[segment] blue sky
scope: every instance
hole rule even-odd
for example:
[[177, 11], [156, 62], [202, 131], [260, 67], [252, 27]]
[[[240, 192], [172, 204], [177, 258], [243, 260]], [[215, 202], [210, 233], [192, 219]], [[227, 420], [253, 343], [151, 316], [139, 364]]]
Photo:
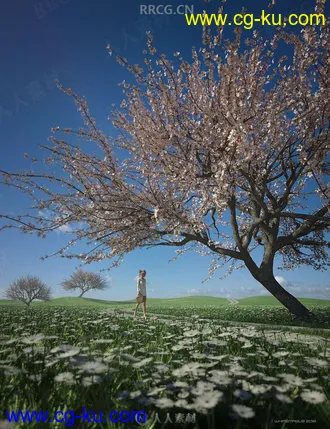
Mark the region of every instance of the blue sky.
[[[174, 11], [180, 3], [195, 7], [193, 12], [216, 12], [218, 1], [171, 1], [167, 2], [124, 0], [14, 0], [0, 3], [0, 34], [1, 38], [0, 53], [2, 59], [0, 93], [0, 168], [9, 171], [31, 168], [30, 162], [23, 157], [24, 152], [39, 158], [45, 156], [37, 147], [37, 143], [46, 144], [51, 128], [56, 126], [78, 128], [82, 122], [71, 98], [55, 88], [53, 81], [57, 77], [63, 85], [86, 97], [89, 107], [99, 126], [108, 134], [115, 132], [107, 119], [112, 109], [112, 103], [119, 104], [123, 97], [118, 83], [131, 77], [108, 53], [105, 48], [108, 43], [131, 63], [142, 63], [142, 51], [145, 47], [147, 29], [152, 32], [157, 50], [171, 55], [176, 51], [182, 52], [186, 59], [190, 58], [191, 46], [201, 46], [201, 27], [186, 26], [184, 15], [140, 15], [140, 5], [171, 4]], [[113, 287], [103, 292], [90, 292], [87, 296], [96, 298], [120, 300], [134, 298], [136, 288], [134, 279], [139, 269], [146, 269], [150, 297], [170, 297], [192, 295], [210, 295], [236, 298], [261, 294], [266, 294], [264, 288], [255, 281], [246, 269], [239, 270], [224, 280], [218, 279], [225, 274], [225, 269], [220, 270], [209, 283], [201, 283], [208, 275], [208, 266], [211, 259], [189, 252], [173, 263], [167, 262], [175, 255], [173, 249], [159, 248], [138, 250], [128, 255], [120, 267], [108, 273]], [[78, 266], [79, 262], [55, 257], [41, 262], [40, 257], [58, 250], [69, 240], [69, 236], [61, 231], [53, 233], [43, 240], [31, 235], [23, 235], [13, 229], [0, 232], [0, 298], [9, 283], [21, 275], [30, 274], [37, 275], [51, 287], [55, 297], [73, 295], [62, 290], [60, 282]], [[292, 272], [276, 271], [282, 283], [297, 296], [310, 296], [330, 299], [330, 284], [327, 272], [321, 273], [304, 266]], [[28, 207], [29, 199], [13, 189], [0, 186], [0, 211], [17, 213], [21, 208]], [[272, 11], [286, 15], [290, 13], [312, 13], [314, 2], [309, 0], [304, 2], [280, 0]], [[269, 1], [235, 1], [226, 2], [226, 12], [230, 14], [239, 13], [243, 5], [251, 13], [259, 14]], [[88, 270], [96, 272], [107, 267], [107, 262], [87, 265]], [[262, 29], [264, 35], [271, 35], [273, 30], [267, 26]]]

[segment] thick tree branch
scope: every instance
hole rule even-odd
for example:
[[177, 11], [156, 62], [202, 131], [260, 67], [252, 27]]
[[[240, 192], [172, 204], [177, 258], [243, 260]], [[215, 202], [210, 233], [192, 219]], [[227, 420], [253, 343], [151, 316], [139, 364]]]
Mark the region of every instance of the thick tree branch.
[[[281, 249], [286, 246], [294, 243], [296, 239], [300, 238], [307, 235], [313, 231], [318, 229], [318, 224], [316, 223], [320, 221], [323, 222], [324, 220], [324, 215], [329, 211], [328, 207], [323, 207], [317, 211], [314, 215], [309, 215], [299, 214], [296, 216], [290, 216], [294, 214], [289, 213], [287, 217], [299, 218], [303, 218], [307, 219], [301, 226], [296, 229], [290, 234], [287, 236], [279, 236], [275, 245], [275, 250], [277, 251]], [[320, 230], [324, 229], [324, 225], [320, 225]]]

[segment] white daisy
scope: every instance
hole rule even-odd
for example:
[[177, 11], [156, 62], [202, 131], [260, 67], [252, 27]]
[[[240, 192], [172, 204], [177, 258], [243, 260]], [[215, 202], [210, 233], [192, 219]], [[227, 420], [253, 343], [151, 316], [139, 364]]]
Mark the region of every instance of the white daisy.
[[253, 344], [250, 342], [246, 342], [242, 347], [242, 349], [245, 349], [253, 347]]
[[171, 408], [176, 404], [171, 399], [167, 398], [160, 398], [155, 400], [155, 405], [159, 408], [163, 408], [161, 409], [167, 408]]
[[67, 350], [62, 353], [59, 353], [57, 356], [58, 359], [64, 359], [70, 357], [72, 357], [80, 353], [80, 348], [76, 347], [69, 346], [71, 347], [67, 349]]
[[137, 358], [131, 355], [127, 354], [121, 354], [120, 357], [122, 360], [132, 362], [140, 362], [140, 359]]
[[138, 390], [130, 393], [130, 398], [134, 399], [138, 397], [139, 395], [140, 397], [142, 393], [141, 390]]
[[79, 365], [80, 372], [85, 372], [94, 374], [103, 373], [107, 371], [108, 367], [102, 363], [101, 362], [93, 361], [89, 361]]
[[229, 356], [230, 355], [224, 354], [226, 355], [219, 355], [215, 356], [211, 355], [208, 355], [207, 358], [208, 359], [216, 361], [221, 361], [225, 359], [225, 358]]
[[83, 377], [82, 382], [83, 386], [87, 387], [92, 385], [95, 384], [99, 384], [101, 382], [101, 378], [98, 376], [89, 376], [87, 377]]
[[189, 397], [190, 393], [186, 391], [182, 391], [180, 392], [179, 392], [177, 396], [179, 397], [177, 398], [183, 399], [187, 399], [185, 398]]
[[270, 390], [271, 388], [271, 386], [263, 385], [252, 385], [250, 389], [251, 393], [253, 393], [255, 395], [259, 395], [264, 393]]
[[186, 331], [182, 334], [186, 337], [193, 337], [197, 336], [201, 334], [200, 331], [194, 330], [188, 330], [190, 331]]
[[175, 407], [180, 408], [184, 408], [189, 410], [194, 408], [194, 404], [190, 404], [184, 399], [180, 399], [175, 402]]
[[153, 359], [151, 358], [146, 358], [144, 359], [139, 362], [134, 363], [131, 365], [135, 368], [140, 368], [146, 365], [151, 362], [152, 362]]
[[160, 388], [155, 387], [153, 388], [149, 391], [148, 390], [147, 396], [152, 396], [156, 395], [161, 392], [165, 391], [167, 389], [164, 387], [158, 387]]
[[326, 361], [321, 359], [309, 357], [306, 357], [305, 360], [312, 366], [318, 367], [320, 368], [324, 368], [329, 366], [329, 363]]
[[302, 399], [306, 402], [313, 404], [318, 404], [323, 402], [327, 399], [324, 393], [319, 391], [309, 391], [305, 390], [307, 391], [303, 391], [300, 395]]
[[227, 371], [213, 370], [212, 370], [208, 372], [212, 375], [209, 377], [209, 381], [219, 384], [224, 385], [231, 383], [232, 379], [229, 375]]
[[288, 391], [292, 386], [289, 384], [285, 384], [280, 386], [278, 385], [279, 386], [275, 386], [275, 389], [280, 392], [283, 393]]
[[211, 392], [205, 392], [199, 396], [194, 400], [194, 405], [198, 407], [199, 408], [205, 409], [214, 408], [217, 404], [223, 397], [223, 392], [217, 391], [213, 391]]
[[196, 396], [198, 396], [203, 394], [206, 392], [212, 392], [215, 386], [214, 383], [199, 381], [198, 380], [196, 387], [191, 389], [191, 393]]
[[197, 375], [197, 369], [201, 366], [200, 363], [196, 362], [192, 362], [184, 365], [180, 368], [173, 370], [172, 374], [175, 376], [180, 377], [187, 375]]
[[59, 360], [55, 359], [53, 360], [49, 360], [45, 365], [46, 368], [51, 367], [59, 362]]
[[323, 387], [315, 383], [311, 383], [310, 386], [311, 388], [321, 391], [323, 391]]
[[55, 376], [54, 379], [57, 382], [62, 382], [70, 385], [75, 383], [74, 375], [70, 372], [64, 372]]
[[278, 382], [278, 379], [275, 377], [264, 375], [262, 377], [264, 381], [274, 382]]
[[264, 375], [263, 373], [255, 371], [252, 371], [248, 376], [248, 378], [259, 377], [263, 377]]
[[278, 375], [278, 377], [281, 377], [287, 383], [296, 386], [303, 386], [304, 382], [299, 376], [295, 376], [294, 374], [283, 373]]
[[41, 341], [45, 338], [45, 335], [40, 333], [40, 334], [29, 336], [22, 339], [21, 342], [25, 344], [35, 344]]
[[239, 417], [247, 419], [252, 418], [255, 416], [255, 413], [253, 409], [244, 405], [236, 404], [231, 406], [233, 407], [232, 408], [235, 413], [239, 415]]
[[172, 384], [176, 387], [180, 387], [182, 388], [187, 387], [190, 385], [186, 382], [182, 381], [178, 380], [179, 381], [176, 381]]
[[284, 357], [290, 354], [289, 353], [289, 352], [284, 351], [281, 351], [274, 353], [272, 356], [276, 358]]
[[200, 332], [204, 335], [208, 335], [212, 334], [212, 330], [209, 328], [205, 328]]
[[276, 393], [278, 394], [275, 394], [275, 397], [280, 401], [288, 404], [292, 404], [293, 403], [292, 399], [288, 396], [280, 393]]
[[12, 338], [14, 339], [11, 339], [0, 344], [8, 345], [12, 344], [16, 342], [21, 341], [17, 338]]
[[8, 376], [15, 375], [25, 372], [25, 370], [23, 369], [18, 368], [10, 366], [3, 366], [4, 370], [4, 374]]
[[161, 373], [167, 372], [170, 368], [170, 366], [166, 364], [159, 364], [155, 366], [156, 370]]

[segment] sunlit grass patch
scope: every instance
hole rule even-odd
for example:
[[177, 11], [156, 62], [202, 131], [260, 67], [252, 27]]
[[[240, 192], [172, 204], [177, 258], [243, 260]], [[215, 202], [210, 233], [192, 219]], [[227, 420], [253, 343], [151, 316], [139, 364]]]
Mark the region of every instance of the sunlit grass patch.
[[255, 306], [251, 305], [246, 307], [234, 305], [224, 306], [212, 306], [212, 305], [196, 308], [189, 306], [169, 306], [165, 307], [161, 306], [152, 305], [148, 307], [148, 311], [153, 314], [162, 314], [183, 317], [189, 317], [198, 316], [199, 318], [210, 319], [225, 321], [230, 321], [276, 325], [301, 326], [308, 328], [321, 328], [330, 329], [330, 306], [318, 307], [309, 307], [315, 317], [311, 322], [304, 322], [296, 319], [288, 310], [283, 307], [271, 306]]

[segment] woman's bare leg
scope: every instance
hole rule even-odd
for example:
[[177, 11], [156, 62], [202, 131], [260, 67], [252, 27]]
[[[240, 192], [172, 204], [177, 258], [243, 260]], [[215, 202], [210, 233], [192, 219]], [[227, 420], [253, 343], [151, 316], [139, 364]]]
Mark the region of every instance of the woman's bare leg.
[[143, 306], [143, 310], [145, 320], [146, 318], [146, 297], [144, 297]]
[[136, 317], [137, 311], [140, 304], [138, 303], [137, 303], [135, 308], [134, 317]]

